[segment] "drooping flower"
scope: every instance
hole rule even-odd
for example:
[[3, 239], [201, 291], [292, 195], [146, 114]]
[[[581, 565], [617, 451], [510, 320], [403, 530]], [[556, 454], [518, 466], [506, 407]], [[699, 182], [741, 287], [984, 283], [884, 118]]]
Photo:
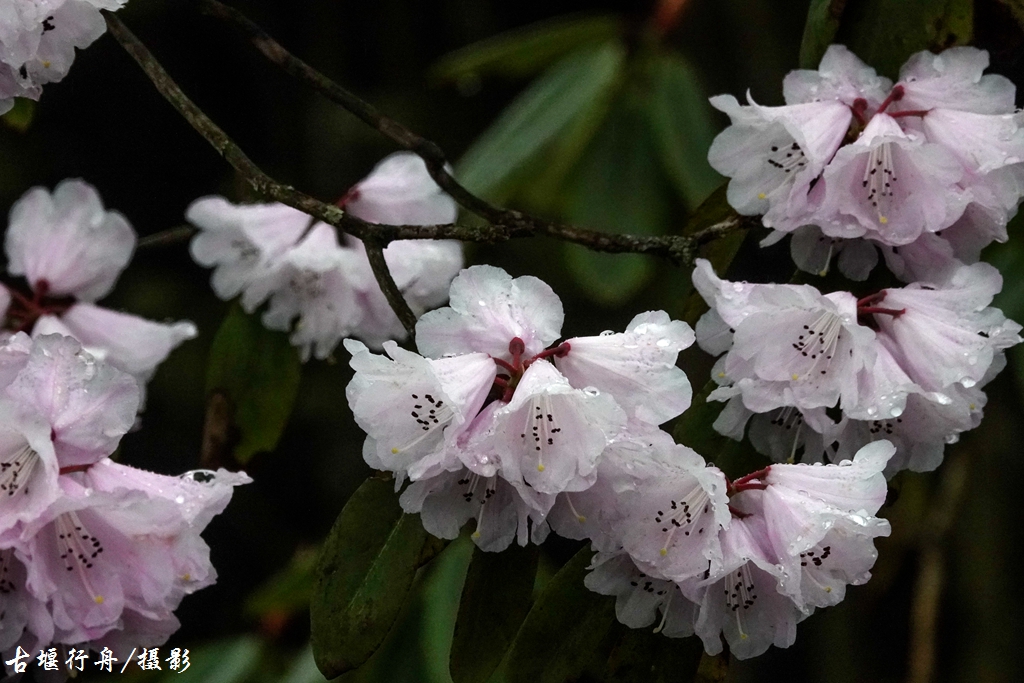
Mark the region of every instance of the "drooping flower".
[[33, 188], [12, 207], [5, 243], [10, 273], [25, 276], [32, 291], [31, 298], [13, 289], [9, 290], [10, 304], [5, 310], [9, 325], [40, 335], [57, 333], [75, 337], [86, 346], [91, 354], [134, 376], [141, 388], [174, 347], [197, 334], [191, 322], [158, 323], [96, 306], [93, 302], [109, 293], [131, 257], [135, 244], [135, 233], [122, 214], [105, 210], [95, 189], [81, 180], [70, 179], [58, 184], [52, 195], [43, 188]]
[[675, 582], [660, 577], [653, 569], [639, 565], [626, 553], [598, 552], [593, 559], [584, 584], [591, 590], [602, 595], [614, 595], [616, 599], [615, 610], [618, 621], [631, 628], [642, 628], [652, 626], [661, 614], [661, 619], [655, 631], [671, 638], [678, 638], [693, 635], [696, 618], [696, 605], [687, 598]]
[[873, 316], [878, 328], [878, 338], [909, 376], [925, 390], [941, 392], [955, 382], [969, 388], [983, 379], [998, 352], [1020, 342], [1020, 325], [1007, 319], [999, 310], [989, 307], [993, 296], [1002, 289], [1002, 277], [995, 268], [985, 263], [957, 268], [946, 280], [929, 283], [915, 283], [903, 288], [885, 289], [877, 295], [877, 303], [901, 312], [897, 315], [877, 314]]
[[[417, 343], [422, 356], [388, 345], [390, 359], [371, 354], [361, 343], [346, 341], [356, 374], [346, 393], [358, 423], [368, 432], [363, 454], [369, 465], [394, 472], [400, 483], [407, 475], [413, 482], [403, 495], [405, 510], [420, 512], [429, 528], [452, 537], [469, 519], [483, 515], [501, 523], [490, 527], [495, 536], [477, 537], [477, 544], [488, 549], [504, 547], [514, 535], [522, 542], [548, 532], [547, 515], [561, 495], [556, 522], [573, 538], [585, 533], [571, 525], [584, 521], [578, 511], [568, 518], [574, 499], [586, 508], [606, 494], [629, 488], [642, 465], [631, 459], [667, 437], [652, 424], [678, 415], [689, 402], [690, 384], [674, 363], [680, 349], [692, 343], [693, 330], [658, 311], [637, 316], [625, 333], [579, 338], [551, 346], [560, 333], [563, 307], [549, 286], [530, 276], [514, 279], [498, 268], [479, 266], [464, 270], [452, 283], [449, 306], [424, 315], [417, 324]], [[478, 484], [499, 502], [487, 508], [474, 495]], [[592, 522], [607, 530], [611, 520], [595, 513]], [[607, 478], [598, 484], [605, 457]], [[460, 495], [476, 505], [456, 504]]]
[[352, 355], [351, 364], [356, 373], [345, 392], [357, 422], [374, 444], [363, 450], [372, 466], [397, 473], [400, 482], [409, 471], [416, 480], [432, 466], [448, 458], [447, 451], [480, 411], [496, 377], [496, 366], [489, 356], [480, 353], [431, 360], [400, 348], [392, 342], [385, 342], [385, 350], [391, 359], [373, 354], [360, 342], [345, 340], [345, 347]]
[[[186, 212], [186, 218], [201, 230], [191, 244], [192, 257], [202, 265], [215, 268], [211, 281], [215, 293], [224, 300], [240, 295], [243, 308], [250, 313], [269, 300], [269, 307], [263, 317], [264, 324], [273, 329], [292, 331], [292, 343], [301, 348], [304, 357], [327, 358], [342, 338], [354, 335], [378, 350], [387, 339], [403, 339], [407, 333], [380, 290], [369, 264], [362, 242], [347, 235], [340, 244], [333, 228], [301, 212], [281, 204], [235, 205], [220, 197], [207, 197], [195, 201]], [[453, 222], [458, 212], [454, 201], [439, 189], [419, 157], [405, 151], [385, 158], [339, 202], [349, 213], [368, 222], [408, 225], [424, 225]], [[448, 286], [463, 264], [461, 244], [451, 241], [406, 240], [390, 243], [384, 250], [384, 257], [393, 279], [414, 313], [420, 314], [445, 302]]]
[[[872, 361], [874, 332], [858, 323], [857, 300], [850, 293], [838, 292], [824, 295], [808, 285], [765, 285], [723, 281], [716, 276], [708, 262], [700, 259], [693, 275], [695, 286], [714, 311], [716, 317], [697, 327], [697, 342], [709, 352], [729, 348], [716, 370], [722, 380], [741, 390], [744, 404], [753, 412], [764, 412], [787, 406], [806, 408], [831, 407], [841, 400], [844, 405], [858, 402], [858, 375]], [[721, 389], [711, 396], [713, 400], [729, 398], [729, 392]], [[723, 333], [717, 319], [730, 329]]]
[[857, 140], [839, 150], [822, 175], [825, 194], [817, 221], [826, 235], [846, 238], [868, 236], [884, 244], [898, 246], [911, 243], [925, 232], [936, 232], [952, 224], [964, 212], [968, 198], [957, 184], [963, 178], [963, 170], [956, 157], [943, 147], [904, 131], [896, 120], [887, 114], [874, 114]]

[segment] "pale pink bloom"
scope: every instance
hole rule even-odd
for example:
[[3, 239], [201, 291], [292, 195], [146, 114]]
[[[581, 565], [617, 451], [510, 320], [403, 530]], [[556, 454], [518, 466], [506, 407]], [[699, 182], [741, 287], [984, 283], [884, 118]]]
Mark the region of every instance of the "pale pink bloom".
[[[717, 277], [707, 261], [699, 258], [693, 277], [695, 286], [717, 315], [731, 329], [732, 345], [715, 371], [721, 381], [733, 384], [741, 390], [745, 405], [756, 413], [786, 406], [816, 408], [856, 402], [858, 374], [872, 359], [874, 332], [857, 323], [857, 301], [851, 294], [839, 292], [823, 295], [809, 285], [763, 285], [724, 281]], [[710, 324], [697, 327], [697, 340], [704, 348], [707, 340], [702, 334], [711, 332], [715, 341], [708, 350], [721, 348], [720, 326]], [[712, 400], [730, 397], [720, 389], [711, 395]]]
[[0, 77], [0, 110], [6, 110], [13, 97], [39, 98], [43, 84], [61, 80], [68, 72], [75, 56], [75, 49], [87, 47], [105, 32], [106, 26], [99, 9], [116, 9], [125, 4], [112, 1], [102, 2], [95, 0], [7, 0], [0, 10], [0, 71], [7, 71], [8, 77]]
[[1015, 111], [1015, 85], [1005, 77], [993, 74], [983, 75], [983, 71], [990, 65], [987, 51], [971, 47], [954, 47], [937, 54], [926, 51], [914, 53], [902, 67], [897, 87], [903, 87], [903, 96], [892, 109], [899, 111], [908, 110], [929, 110], [937, 108], [951, 109], [982, 114], [1009, 114]]
[[423, 159], [412, 152], [396, 152], [381, 160], [374, 168], [369, 175], [350, 189], [344, 200], [344, 208], [354, 216], [371, 223], [398, 225], [427, 225], [453, 223], [459, 210], [453, 199], [443, 192], [430, 175]]
[[57, 482], [61, 464], [50, 436], [50, 425], [43, 417], [8, 400], [0, 401], [0, 485], [0, 536], [23, 523], [39, 517], [61, 494]]
[[198, 535], [211, 518], [226, 506], [233, 486], [250, 481], [245, 475], [226, 473], [190, 473], [181, 479], [156, 475], [104, 461], [83, 472], [59, 477], [63, 495], [42, 515], [25, 524], [12, 546], [27, 570], [26, 588], [38, 599], [48, 601], [55, 628], [54, 641], [67, 644], [96, 640], [114, 629], [125, 627], [124, 616], [166, 624], [183, 596], [214, 581], [216, 575], [209, 563], [209, 550]]
[[835, 460], [848, 459], [865, 445], [883, 439], [892, 442], [897, 449], [885, 468], [886, 476], [891, 476], [904, 469], [919, 472], [935, 470], [942, 461], [946, 445], [957, 442], [960, 434], [979, 426], [987, 399], [985, 393], [976, 386], [969, 389], [955, 383], [946, 388], [943, 393], [923, 394], [909, 394], [905, 408], [898, 416], [881, 415], [875, 419], [858, 420], [845, 418], [835, 430], [836, 448], [830, 459]]
[[928, 140], [941, 145], [953, 153], [971, 174], [984, 174], [1008, 165], [1024, 161], [1024, 130], [1021, 126], [1023, 114], [1019, 113], [996, 115], [980, 114], [952, 109], [937, 108], [928, 112], [922, 119], [922, 128]]
[[475, 519], [475, 529], [471, 536], [473, 540], [482, 550], [496, 552], [506, 549], [514, 539], [524, 546], [531, 540], [541, 543], [549, 530], [543, 518], [553, 502], [553, 497], [535, 493], [527, 489], [517, 488], [497, 474], [488, 478], [462, 468], [426, 479], [412, 482], [400, 497], [401, 507], [408, 513], [419, 513], [422, 524], [429, 533], [440, 538], [455, 539], [462, 528], [470, 519]]
[[719, 534], [723, 558], [721, 568], [703, 581], [683, 584], [683, 592], [700, 607], [694, 630], [702, 640], [706, 653], [717, 654], [722, 651], [722, 636], [728, 642], [731, 654], [740, 659], [746, 659], [762, 654], [772, 645], [782, 648], [789, 647], [795, 640], [797, 623], [807, 616], [793, 601], [778, 591], [782, 570], [775, 557], [762, 515], [753, 514], [745, 517], [737, 517]]
[[33, 328], [33, 336], [60, 334], [77, 339], [93, 356], [137, 378], [141, 391], [160, 365], [178, 345], [197, 336], [196, 326], [191, 322], [159, 323], [126, 313], [111, 310], [88, 303], [79, 303], [70, 307], [60, 317], [45, 315], [39, 318]]
[[765, 475], [758, 478], [764, 483], [778, 490], [815, 500], [829, 507], [851, 513], [874, 515], [885, 501], [887, 485], [882, 472], [896, 449], [886, 441], [878, 441], [860, 449], [852, 460], [845, 460], [837, 465], [805, 464], [775, 464], [768, 467]]
[[526, 358], [538, 354], [558, 338], [564, 316], [561, 301], [547, 284], [532, 276], [524, 276], [514, 279], [501, 269], [490, 266], [473, 266], [464, 270], [452, 281], [449, 306], [426, 313], [417, 323], [416, 332], [417, 347], [425, 356], [437, 358], [447, 354], [482, 352], [504, 360], [510, 360], [509, 343], [517, 337], [523, 341]]
[[122, 436], [133, 426], [139, 402], [139, 387], [132, 377], [107, 364], [98, 361], [73, 338], [54, 335], [36, 337], [26, 365], [3, 393], [19, 408], [38, 416], [49, 426], [54, 449], [62, 467], [89, 465], [113, 453]]
[[265, 281], [273, 277], [279, 265], [279, 259], [287, 250], [293, 247], [314, 222], [310, 216], [283, 204], [234, 205], [218, 195], [195, 200], [186, 210], [186, 219], [201, 229], [190, 243], [190, 251], [194, 260], [201, 265], [214, 268], [210, 283], [218, 297], [228, 300], [242, 293], [242, 304], [247, 312], [253, 312], [260, 302], [254, 299]]
[[23, 64], [24, 70], [33, 82], [40, 84], [60, 81], [68, 74], [74, 59], [76, 48], [81, 49], [89, 46], [106, 31], [106, 26], [97, 3], [90, 0], [65, 0], [46, 17], [37, 28], [39, 37], [37, 47], [32, 57]]
[[811, 461], [824, 459], [826, 453], [830, 453], [835, 425], [827, 416], [823, 408], [801, 409], [789, 406], [763, 413], [754, 413], [743, 404], [740, 392], [737, 388], [734, 396], [730, 398], [712, 426], [718, 433], [738, 441], [742, 441], [745, 429], [749, 423], [748, 435], [751, 443], [758, 452], [777, 462]]
[[898, 246], [911, 243], [925, 232], [935, 232], [949, 226], [963, 213], [969, 198], [957, 185], [965, 173], [956, 157], [942, 146], [924, 141], [920, 136], [905, 132], [891, 115], [878, 113], [874, 115], [857, 140], [839, 150], [823, 174], [824, 198], [818, 214], [820, 227], [827, 235], [846, 238], [866, 236], [884, 244]]
[[658, 622], [655, 632], [673, 638], [686, 637], [694, 634], [693, 626], [697, 616], [696, 605], [687, 599], [676, 583], [665, 579], [649, 568], [639, 566], [626, 553], [600, 552], [594, 556], [590, 566], [591, 572], [585, 577], [585, 585], [591, 590], [600, 594], [616, 596], [615, 610], [618, 621], [631, 628], [646, 628]]
[[589, 539], [596, 550], [611, 551], [621, 547], [621, 525], [628, 511], [624, 500], [633, 495], [648, 479], [664, 474], [664, 463], [676, 453], [676, 445], [670, 435], [643, 423], [633, 422], [628, 426], [623, 437], [614, 441], [606, 447], [598, 463], [598, 475], [595, 484], [584, 491], [559, 493], [547, 519], [553, 531], [563, 537], [582, 540]]
[[716, 137], [709, 151], [709, 163], [720, 173], [731, 178], [728, 187], [728, 202], [740, 213], [746, 215], [764, 214], [764, 225], [782, 230], [792, 230], [807, 222], [809, 191], [812, 183], [839, 148], [853, 117], [850, 108], [840, 102], [826, 101], [778, 107], [764, 107], [752, 103], [742, 107], [733, 96], [724, 95], [711, 98], [712, 105], [729, 115], [732, 124]]
[[345, 392], [357, 423], [366, 431], [374, 447], [365, 449], [369, 465], [394, 472], [400, 482], [407, 473], [418, 480], [430, 466], [446, 460], [455, 441], [481, 410], [496, 377], [496, 366], [489, 356], [480, 353], [431, 360], [400, 348], [393, 342], [384, 342], [385, 351], [391, 358], [373, 354], [360, 342], [346, 339], [345, 348], [353, 355], [350, 364], [356, 372]]
[[72, 296], [79, 300], [93, 301], [108, 294], [133, 253], [136, 239], [134, 231], [122, 215], [114, 211], [106, 211], [96, 190], [80, 179], [63, 180], [51, 194], [41, 186], [31, 189], [14, 204], [11, 210], [5, 242], [9, 273], [24, 276], [35, 291], [56, 296]]
[[361, 256], [338, 245], [336, 232], [327, 224], [318, 224], [300, 243], [281, 257], [281, 263], [273, 278], [266, 282], [263, 290], [253, 296], [258, 303], [269, 297], [269, 306], [261, 318], [268, 329], [291, 331], [291, 343], [299, 348], [304, 361], [312, 355], [319, 359], [327, 358], [342, 338], [351, 334], [357, 329], [363, 313], [356, 304], [357, 291], [365, 286], [365, 274], [360, 270]]
[[610, 394], [627, 413], [652, 424], [661, 424], [679, 415], [689, 407], [693, 390], [684, 372], [675, 365], [678, 353], [694, 343], [694, 331], [684, 322], [671, 320], [665, 311], [640, 313], [629, 323], [624, 333], [607, 333], [594, 337], [578, 337], [567, 340], [568, 352], [554, 359], [555, 365], [575, 387], [591, 386]]
[[624, 516], [617, 531], [623, 548], [635, 560], [650, 567], [660, 575], [678, 582], [701, 575], [709, 569], [713, 572], [718, 571], [723, 561], [718, 532], [730, 524], [726, 479], [717, 468], [707, 466], [701, 457], [685, 446], [675, 445], [656, 476], [650, 476], [636, 486], [635, 490], [620, 501]]
[[887, 289], [880, 293], [879, 305], [903, 312], [897, 315], [874, 314], [879, 339], [909, 376], [925, 390], [943, 392], [948, 385], [959, 383], [968, 388], [982, 380], [998, 351], [1020, 342], [1020, 325], [1007, 319], [996, 309], [988, 308], [993, 296], [1002, 288], [1002, 277], [995, 268], [984, 262], [958, 268], [946, 280], [929, 283], [915, 283], [899, 289]]
[[828, 47], [817, 70], [796, 70], [788, 72], [783, 82], [783, 92], [786, 103], [790, 105], [816, 101], [837, 100], [852, 107], [858, 99], [863, 99], [869, 109], [876, 109], [886, 97], [892, 86], [890, 79], [877, 75], [874, 69], [864, 63], [845, 46], [833, 44]]
[[[0, 614], [0, 653], [6, 654], [20, 644], [26, 651], [33, 652], [50, 644], [53, 637], [53, 624], [45, 602], [38, 599], [26, 589], [27, 573], [24, 564], [16, 555], [13, 548], [6, 548], [0, 539], [0, 600], [3, 604]], [[11, 657], [4, 656], [4, 662]]]

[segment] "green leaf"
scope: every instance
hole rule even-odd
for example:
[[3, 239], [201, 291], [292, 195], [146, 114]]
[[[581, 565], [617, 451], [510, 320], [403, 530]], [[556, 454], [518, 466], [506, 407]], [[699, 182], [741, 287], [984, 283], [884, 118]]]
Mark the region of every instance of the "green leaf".
[[530, 608], [539, 555], [539, 548], [534, 545], [523, 547], [514, 544], [501, 553], [489, 553], [475, 550], [463, 587], [450, 655], [450, 672], [454, 683], [486, 683], [500, 663]]
[[229, 401], [234, 425], [239, 430], [239, 441], [234, 451], [235, 460], [245, 464], [256, 452], [274, 450], [285, 427], [297, 393], [302, 368], [296, 350], [290, 343], [285, 333], [267, 330], [255, 316], [246, 315], [237, 304], [231, 309], [213, 340], [207, 374], [207, 393], [223, 395]]
[[25, 98], [16, 98], [12, 109], [10, 110], [0, 118], [6, 126], [20, 133], [25, 133], [31, 125], [34, 118], [37, 105], [35, 101]]
[[848, 0], [811, 0], [800, 48], [799, 64], [802, 69], [816, 69], [828, 46], [833, 43], [840, 24], [841, 17]]
[[[647, 235], [667, 233], [673, 214], [672, 191], [659, 160], [659, 149], [648, 115], [649, 101], [648, 92], [631, 90], [622, 93], [613, 105], [603, 125], [575, 168], [570, 184], [565, 188], [565, 215], [569, 222], [600, 230]], [[646, 284], [655, 268], [651, 258], [638, 255], [596, 253], [575, 245], [566, 245], [567, 263], [583, 291], [596, 301], [609, 305], [619, 305], [633, 296]]]
[[614, 599], [591, 592], [583, 583], [592, 553], [587, 547], [575, 555], [549, 582], [532, 607], [510, 648], [505, 667], [506, 683], [563, 683], [582, 679], [586, 674], [601, 681], [607, 662], [607, 652], [614, 637], [615, 618]]
[[425, 562], [436, 548], [417, 517], [403, 514], [398, 502], [393, 482], [372, 478], [363, 483], [346, 504], [325, 542], [316, 568], [316, 582], [310, 607], [311, 619], [311, 640], [317, 665], [327, 678], [333, 678], [362, 664], [381, 644], [399, 613], [408, 593], [418, 567]]
[[609, 42], [600, 46], [581, 49], [563, 58], [546, 71], [524, 91], [513, 102], [464, 155], [458, 166], [458, 176], [467, 189], [497, 200], [512, 189], [507, 184], [534, 156], [561, 134], [569, 124], [591, 104], [602, 97], [616, 83], [626, 50], [617, 42]]
[[711, 168], [707, 158], [708, 150], [717, 131], [707, 99], [694, 72], [686, 62], [677, 55], [663, 52], [652, 59], [649, 65], [652, 88], [649, 112], [651, 128], [657, 141], [657, 150], [668, 175], [689, 207], [696, 207], [722, 183], [722, 177]]
[[923, 50], [939, 51], [952, 46], [969, 44], [973, 34], [973, 0], [860, 0], [848, 4], [844, 12], [836, 41], [846, 45], [863, 60], [884, 75], [895, 78], [901, 66], [911, 54]]
[[605, 42], [616, 37], [621, 31], [620, 19], [611, 15], [571, 15], [548, 20], [510, 31], [467, 46], [443, 57], [431, 70], [431, 77], [444, 81], [462, 81], [486, 75], [494, 75], [515, 78], [533, 75], [565, 55], [580, 48]]

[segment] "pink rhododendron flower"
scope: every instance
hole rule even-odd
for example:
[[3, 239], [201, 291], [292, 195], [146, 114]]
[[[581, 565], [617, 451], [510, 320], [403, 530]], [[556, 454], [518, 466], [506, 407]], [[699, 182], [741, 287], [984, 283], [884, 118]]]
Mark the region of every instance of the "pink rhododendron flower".
[[[214, 267], [211, 283], [216, 294], [224, 300], [240, 295], [243, 308], [250, 313], [269, 300], [262, 322], [269, 328], [292, 332], [292, 343], [300, 348], [304, 357], [328, 358], [342, 338], [354, 335], [378, 350], [387, 339], [404, 339], [406, 332], [376, 282], [360, 240], [348, 237], [340, 244], [334, 228], [283, 204], [234, 205], [219, 197], [205, 197], [192, 203], [185, 217], [201, 230], [191, 243], [192, 257], [203, 266]], [[439, 189], [419, 157], [405, 151], [385, 158], [339, 202], [350, 214], [372, 223], [423, 225], [454, 222], [458, 211], [453, 200]], [[449, 285], [462, 266], [462, 248], [456, 241], [394, 241], [383, 250], [390, 273], [413, 312], [420, 314], [445, 302]]]

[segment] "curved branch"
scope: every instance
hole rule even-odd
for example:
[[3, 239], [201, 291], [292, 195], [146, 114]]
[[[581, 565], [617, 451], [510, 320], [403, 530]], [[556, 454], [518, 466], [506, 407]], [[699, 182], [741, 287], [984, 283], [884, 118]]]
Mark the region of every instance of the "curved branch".
[[266, 58], [287, 73], [342, 107], [401, 147], [418, 155], [424, 160], [433, 179], [463, 208], [508, 231], [510, 237], [544, 234], [565, 241], [577, 243], [596, 251], [642, 253], [663, 256], [677, 263], [692, 264], [696, 248], [741, 227], [744, 218], [738, 216], [709, 227], [691, 236], [644, 237], [603, 233], [576, 228], [548, 221], [519, 211], [498, 207], [475, 195], [459, 183], [446, 169], [446, 156], [440, 146], [409, 129], [399, 122], [385, 115], [370, 103], [340, 85], [292, 54], [259, 26], [239, 11], [216, 0], [199, 0], [203, 12], [228, 22], [237, 27]]
[[[692, 235], [651, 236], [608, 233], [556, 223], [512, 210], [496, 208], [462, 188], [443, 168], [444, 157], [435, 144], [424, 141], [414, 150], [422, 154], [424, 149], [436, 149], [436, 155], [427, 167], [440, 165], [434, 172], [444, 188], [466, 207], [491, 221], [491, 225], [471, 226], [444, 224], [423, 226], [372, 224], [361, 220], [333, 204], [323, 202], [271, 178], [245, 154], [243, 150], [186, 95], [139, 39], [115, 15], [107, 13], [106, 18], [110, 32], [139, 65], [160, 93], [224, 158], [249, 184], [256, 193], [290, 206], [364, 241], [375, 240], [382, 248], [393, 241], [408, 239], [455, 239], [468, 242], [499, 243], [510, 239], [544, 235], [602, 252], [647, 254], [665, 258], [676, 264], [691, 264], [698, 246], [745, 225], [746, 218], [734, 216]], [[370, 105], [351, 95], [360, 105], [362, 114], [393, 139], [407, 141], [424, 140], [381, 115]]]
[[395, 281], [386, 262], [383, 252], [383, 248], [379, 241], [373, 238], [364, 241], [367, 257], [379, 287], [393, 310], [408, 333], [410, 342], [414, 344], [417, 317], [407, 303]]

